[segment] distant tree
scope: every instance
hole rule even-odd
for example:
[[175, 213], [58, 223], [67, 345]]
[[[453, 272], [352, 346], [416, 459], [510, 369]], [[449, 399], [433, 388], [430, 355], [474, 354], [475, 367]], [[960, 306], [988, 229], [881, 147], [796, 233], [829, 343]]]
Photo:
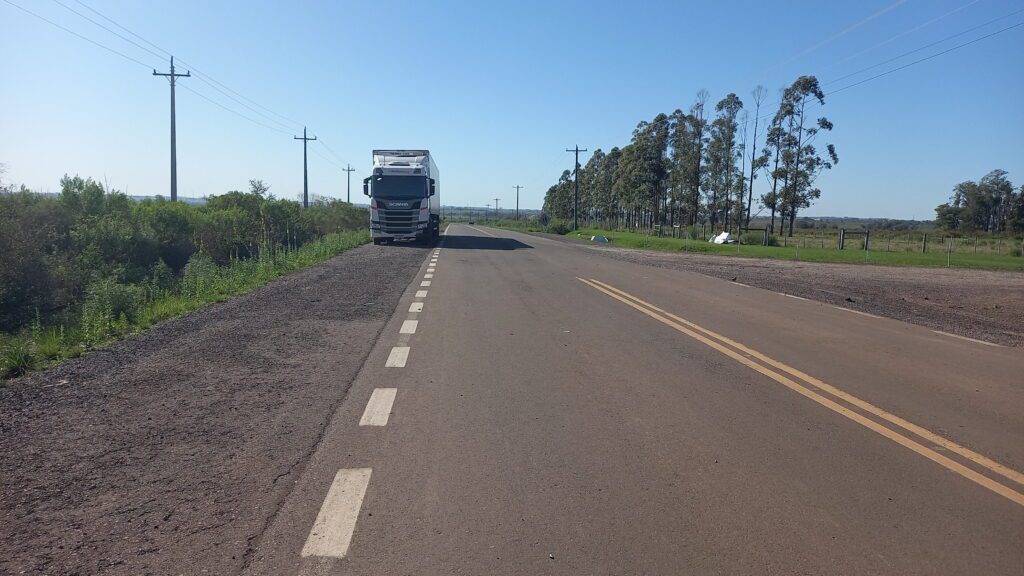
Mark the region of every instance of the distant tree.
[[572, 172], [569, 170], [564, 170], [561, 175], [557, 184], [549, 188], [545, 195], [543, 211], [551, 217], [566, 220], [571, 219], [573, 207]]
[[961, 182], [955, 186], [949, 202], [941, 204], [936, 208], [936, 225], [950, 231], [981, 232], [991, 233], [1016, 232], [1024, 230], [1024, 191], [1015, 192], [1005, 170], [995, 169], [976, 182], [970, 181]]
[[757, 171], [768, 163], [768, 154], [757, 155], [757, 144], [759, 121], [759, 110], [767, 94], [766, 89], [760, 85], [751, 93], [755, 104], [753, 136], [750, 147], [751, 152], [750, 163], [750, 171], [748, 181], [748, 193], [745, 218], [744, 227], [748, 228], [750, 224], [751, 212], [751, 208], [753, 200], [753, 185], [757, 175]]
[[707, 147], [707, 166], [703, 179], [712, 229], [716, 226], [720, 215], [725, 226], [729, 227], [731, 200], [734, 190], [733, 186], [736, 176], [736, 145], [737, 117], [744, 104], [735, 94], [730, 93], [716, 105], [716, 117], [711, 126], [710, 133], [710, 140]]
[[830, 169], [839, 161], [833, 144], [827, 144], [824, 158], [817, 151], [813, 143], [821, 130], [831, 131], [834, 125], [825, 117], [818, 118], [816, 122], [808, 118], [807, 107], [809, 98], [824, 106], [824, 94], [815, 76], [801, 76], [784, 93], [780, 111], [786, 118], [789, 133], [784, 142], [783, 163], [786, 169], [782, 199], [784, 210], [788, 213], [789, 235], [793, 235], [793, 225], [798, 211], [809, 206], [820, 196], [821, 190], [812, 186], [822, 170]]

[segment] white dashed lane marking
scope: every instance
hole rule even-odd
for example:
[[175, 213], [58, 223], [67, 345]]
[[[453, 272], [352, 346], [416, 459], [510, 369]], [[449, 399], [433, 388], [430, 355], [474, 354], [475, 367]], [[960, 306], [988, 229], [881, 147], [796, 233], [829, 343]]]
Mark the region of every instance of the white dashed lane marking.
[[435, 271], [435, 267], [429, 267], [428, 269], [427, 267], [427, 272], [430, 273], [436, 272]]
[[417, 313], [422, 312], [424, 303], [422, 302], [414, 302], [410, 304], [409, 313]]
[[428, 287], [431, 285], [431, 281], [429, 280], [425, 280], [421, 282], [420, 286], [423, 287]]
[[416, 298], [424, 298], [427, 296], [428, 292], [427, 290], [418, 290], [415, 295]]
[[360, 426], [384, 426], [387, 424], [397, 392], [397, 388], [378, 388], [373, 391], [362, 416], [359, 423]]
[[398, 346], [393, 347], [386, 362], [385, 367], [405, 367], [408, 358], [409, 350], [409, 346]]
[[342, 558], [347, 554], [349, 547], [372, 471], [369, 467], [357, 469], [341, 469], [337, 473], [300, 554], [305, 557], [312, 556]]
[[400, 334], [414, 334], [418, 326], [418, 320], [405, 320], [402, 325], [400, 329]]
[[433, 274], [432, 273], [428, 273], [424, 275], [424, 278], [429, 279], [433, 278]]

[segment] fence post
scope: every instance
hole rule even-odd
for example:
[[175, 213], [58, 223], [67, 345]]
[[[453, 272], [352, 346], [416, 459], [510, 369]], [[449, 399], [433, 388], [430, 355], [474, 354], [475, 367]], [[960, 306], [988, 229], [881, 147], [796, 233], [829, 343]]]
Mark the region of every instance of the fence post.
[[841, 227], [839, 234], [839, 245], [838, 249], [842, 250], [844, 249], [845, 241], [845, 229]]
[[864, 247], [865, 251], [869, 251], [869, 246], [870, 230], [865, 231]]
[[950, 237], [948, 242], [947, 253], [947, 268], [951, 268], [951, 258], [952, 242], [952, 238]]
[[927, 249], [927, 233], [924, 233], [923, 236], [922, 253], [926, 253]]
[[762, 245], [764, 246], [768, 246], [768, 229], [766, 226], [763, 230], [763, 240]]

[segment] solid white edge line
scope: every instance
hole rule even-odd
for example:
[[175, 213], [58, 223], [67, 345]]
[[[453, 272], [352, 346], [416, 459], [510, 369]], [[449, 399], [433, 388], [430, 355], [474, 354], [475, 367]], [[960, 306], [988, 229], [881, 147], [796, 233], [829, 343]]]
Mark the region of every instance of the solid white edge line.
[[934, 333], [955, 338], [958, 339], [976, 343], [994, 347], [998, 347], [1002, 348], [1003, 346], [999, 344], [985, 341], [968, 337], [946, 332], [938, 330], [932, 330]]
[[794, 295], [788, 294], [783, 293], [784, 296], [795, 299], [802, 300], [806, 301], [808, 299], [806, 298]]
[[385, 367], [396, 367], [400, 368], [406, 365], [410, 348], [407, 346], [394, 346], [391, 351], [386, 362]]
[[751, 286], [748, 285], [740, 282], [734, 281], [730, 281], [734, 284], [741, 286], [750, 288]]
[[883, 319], [883, 317], [865, 312], [860, 311], [840, 306], [833, 306], [837, 309], [867, 317], [878, 319]]
[[418, 320], [405, 320], [402, 325], [400, 329], [400, 334], [414, 334], [418, 326]]
[[361, 507], [372, 471], [369, 467], [368, 468], [342, 469], [337, 472], [301, 552], [302, 557], [316, 556], [321, 557], [343, 558], [347, 554], [360, 512]]
[[417, 313], [422, 312], [424, 304], [423, 302], [414, 302], [410, 304], [409, 311], [411, 313]]
[[373, 390], [359, 423], [360, 426], [383, 426], [387, 425], [397, 392], [397, 388], [377, 388]]

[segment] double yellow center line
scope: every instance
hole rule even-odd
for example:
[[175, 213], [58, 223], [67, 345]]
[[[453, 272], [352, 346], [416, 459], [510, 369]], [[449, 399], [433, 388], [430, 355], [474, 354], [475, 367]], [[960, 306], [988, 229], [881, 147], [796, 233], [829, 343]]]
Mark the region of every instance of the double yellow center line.
[[970, 462], [1020, 485], [1024, 485], [1024, 474], [999, 463], [811, 376], [728, 338], [666, 311], [639, 298], [598, 280], [577, 278], [582, 282], [609, 296], [702, 343], [831, 410], [1018, 504], [1024, 506], [1024, 493], [994, 480], [944, 455], [915, 439], [866, 416], [854, 408], [878, 418], [898, 429], [911, 433], [935, 446], [954, 453]]

